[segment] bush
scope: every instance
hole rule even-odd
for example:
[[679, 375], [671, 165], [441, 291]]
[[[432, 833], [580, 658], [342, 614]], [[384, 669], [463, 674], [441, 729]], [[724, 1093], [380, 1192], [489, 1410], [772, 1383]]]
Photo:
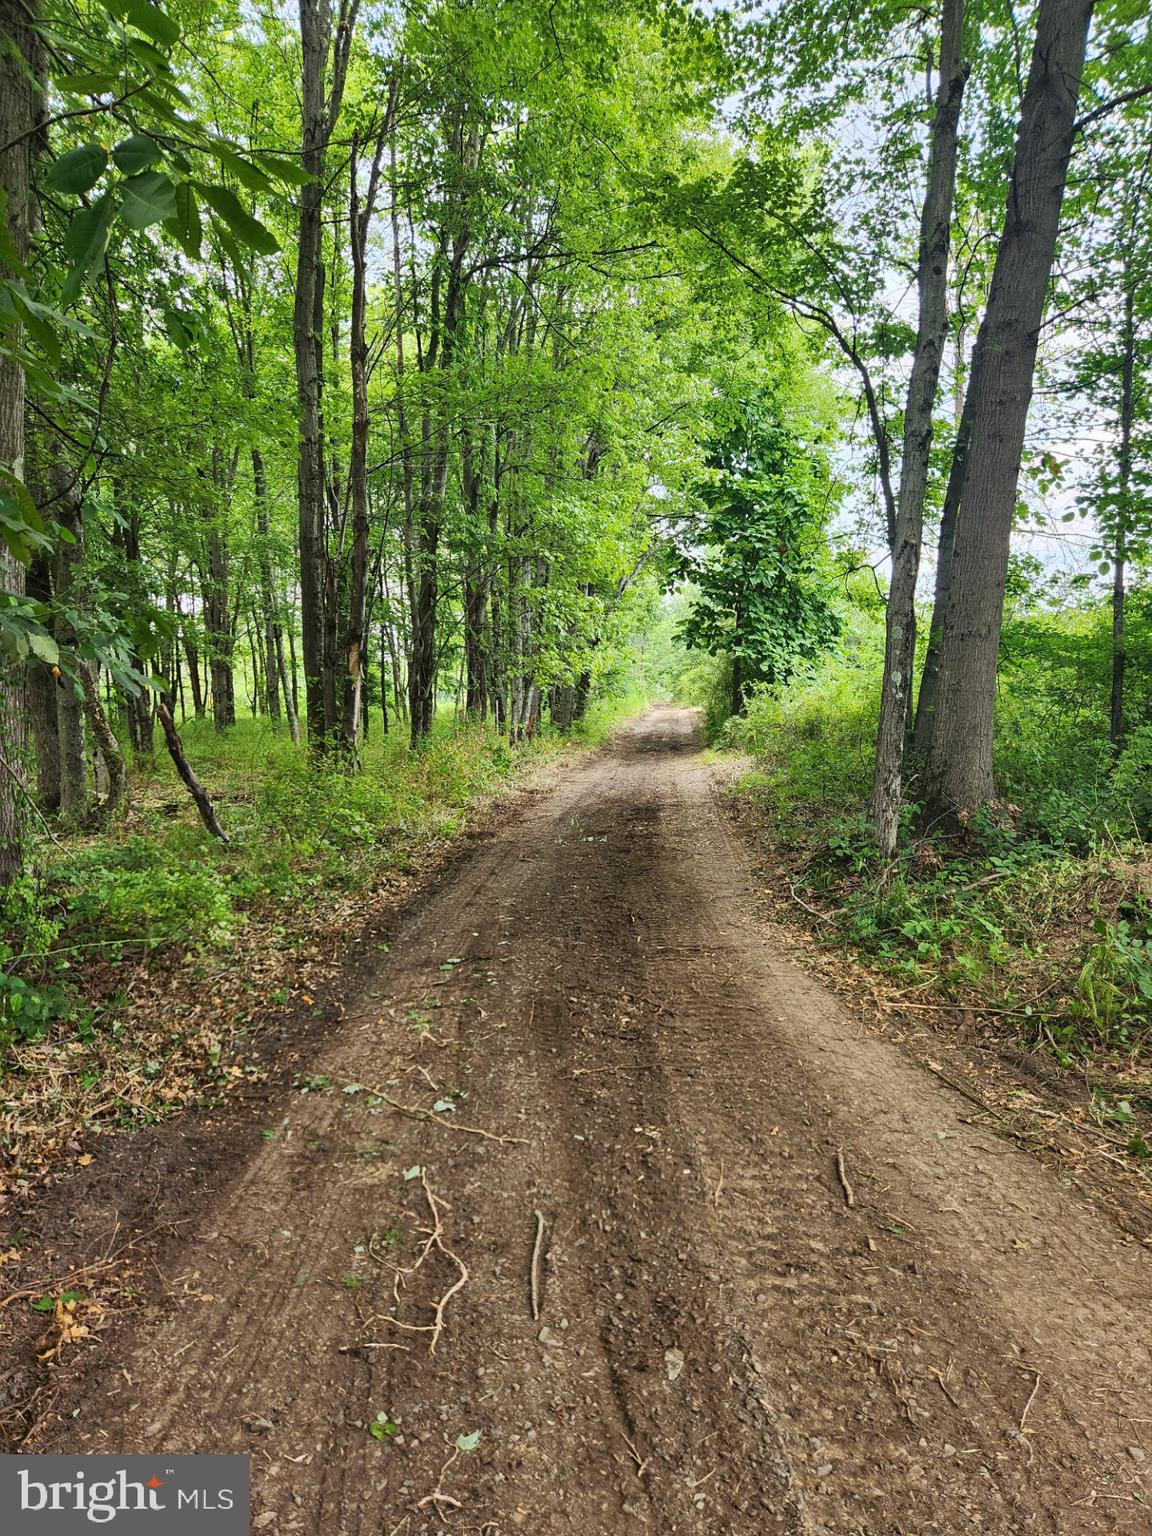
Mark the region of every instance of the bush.
[[213, 945], [228, 939], [236, 919], [227, 884], [227, 871], [211, 862], [209, 848], [198, 848], [199, 836], [187, 837], [182, 828], [163, 841], [135, 835], [118, 844], [95, 843], [74, 855], [60, 872], [58, 888], [67, 905], [70, 926], [122, 943], [140, 942], [148, 950], [178, 942]]
[[1133, 822], [1142, 835], [1152, 835], [1152, 724], [1139, 727], [1131, 733], [1117, 762], [1112, 784], [1113, 793], [1118, 806], [1127, 807]]

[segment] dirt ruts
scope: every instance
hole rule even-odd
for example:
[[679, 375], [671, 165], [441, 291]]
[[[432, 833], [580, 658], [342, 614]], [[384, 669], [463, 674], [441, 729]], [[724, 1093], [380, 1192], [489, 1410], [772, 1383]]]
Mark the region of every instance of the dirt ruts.
[[696, 751], [691, 714], [660, 708], [547, 794], [527, 802], [410, 917], [293, 1087], [210, 1151], [190, 1140], [186, 1156], [210, 1161], [189, 1223], [148, 1304], [76, 1356], [28, 1448], [43, 1450], [248, 1450], [253, 1459], [256, 1530], [324, 1536], [413, 1536], [430, 1531], [757, 1536], [761, 1534], [1149, 1532], [1149, 1257], [1026, 1153], [972, 1123], [972, 1105], [857, 1022], [789, 961], [784, 938], [751, 915], [749, 867]]

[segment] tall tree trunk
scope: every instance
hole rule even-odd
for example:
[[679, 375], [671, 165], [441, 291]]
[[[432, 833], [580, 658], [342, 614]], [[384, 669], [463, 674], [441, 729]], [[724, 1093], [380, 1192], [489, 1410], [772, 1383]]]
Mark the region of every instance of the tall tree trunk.
[[935, 715], [944, 624], [950, 594], [958, 518], [967, 466], [971, 419], [969, 397], [966, 393], [960, 416], [943, 506], [939, 531], [932, 614], [913, 727], [912, 750], [922, 760], [926, 759], [930, 749]]
[[339, 113], [359, 0], [341, 0], [334, 30], [331, 0], [299, 0], [302, 59], [302, 167], [313, 178], [301, 189], [293, 330], [299, 428], [298, 469], [298, 505], [302, 642], [309, 747], [314, 757], [323, 757], [332, 747], [333, 697], [326, 698], [326, 654], [336, 618], [328, 615], [328, 565], [323, 421], [322, 412], [324, 290], [322, 219], [327, 145]]
[[294, 644], [292, 648], [292, 675], [290, 676], [285, 654], [282, 624], [277, 623], [275, 638], [275, 660], [279, 675], [291, 740], [296, 745], [300, 740], [300, 732], [297, 711]]
[[896, 846], [902, 791], [903, 757], [915, 654], [916, 613], [915, 602], [922, 544], [924, 507], [933, 434], [934, 409], [947, 330], [948, 255], [955, 184], [958, 126], [967, 73], [962, 61], [964, 0], [943, 0], [939, 76], [920, 229], [918, 265], [919, 312], [917, 336], [905, 414], [901, 471], [886, 618], [886, 643], [871, 804], [874, 835], [882, 852], [889, 858]]
[[353, 273], [349, 341], [349, 362], [353, 404], [349, 473], [352, 532], [351, 565], [347, 596], [347, 623], [344, 648], [345, 667], [341, 719], [341, 743], [347, 760], [356, 761], [360, 731], [362, 698], [367, 661], [366, 611], [369, 562], [369, 503], [367, 463], [369, 437], [367, 299], [368, 237], [379, 185], [384, 146], [391, 129], [398, 87], [392, 82], [384, 124], [377, 137], [366, 189], [361, 197], [358, 146], [354, 140], [350, 166], [349, 235]]
[[279, 607], [273, 581], [270, 545], [270, 527], [265, 466], [261, 450], [254, 446], [250, 453], [256, 514], [261, 610], [265, 659], [265, 701], [268, 714], [274, 725], [278, 724], [281, 714], [282, 642]]
[[1132, 438], [1134, 419], [1134, 371], [1136, 342], [1135, 319], [1135, 282], [1128, 271], [1124, 293], [1122, 332], [1122, 357], [1117, 497], [1112, 557], [1112, 647], [1110, 703], [1110, 742], [1115, 753], [1122, 751], [1126, 736], [1125, 702], [1124, 698], [1127, 661], [1126, 646], [1126, 573], [1133, 455]]
[[301, 189], [294, 314], [294, 346], [299, 417], [298, 500], [302, 645], [309, 748], [315, 757], [326, 753], [323, 669], [326, 549], [324, 447], [322, 425], [322, 335], [319, 322], [323, 312], [322, 215], [325, 151], [328, 132], [325, 86], [331, 30], [331, 0], [300, 0], [302, 55], [302, 166], [313, 179]]
[[387, 626], [382, 624], [380, 630], [380, 697], [383, 733], [388, 735], [390, 727], [388, 701], [389, 652]]
[[992, 757], [997, 663], [1013, 516], [1040, 329], [1056, 246], [1063, 195], [1076, 127], [1076, 108], [1094, 0], [1039, 0], [1036, 39], [1018, 134], [1004, 225], [996, 257], [987, 308], [977, 337], [968, 389], [971, 400], [971, 435], [942, 640], [937, 702], [926, 776], [926, 807], [929, 820], [962, 820], [994, 797]]
[[[41, 111], [39, 80], [40, 49], [34, 25], [38, 17], [35, 0], [5, 9], [6, 44], [0, 48], [0, 187], [4, 194], [5, 234], [17, 260], [22, 263], [28, 254], [31, 207], [32, 160], [36, 150]], [[23, 779], [25, 724], [22, 668], [0, 657], [0, 743], [4, 761], [0, 766], [0, 889], [10, 884], [22, 870], [26, 788]], [[24, 465], [25, 382], [22, 366], [8, 352], [0, 355], [0, 461], [21, 478]], [[0, 543], [0, 592], [19, 597], [25, 593], [25, 568], [6, 546]]]
[[[449, 425], [441, 404], [425, 410], [422, 423], [422, 452], [415, 566], [409, 677], [411, 739], [414, 747], [430, 732], [435, 712], [438, 662], [437, 629], [439, 594], [439, 548], [449, 467]], [[463, 325], [465, 300], [469, 277], [464, 264], [472, 241], [469, 214], [470, 186], [467, 182], [455, 193], [450, 234], [446, 224], [440, 228], [430, 293], [430, 341], [421, 363], [426, 372], [449, 369], [454, 362]], [[445, 140], [462, 170], [471, 173], [477, 169], [482, 141], [479, 129], [468, 121], [467, 111], [461, 107], [445, 129]]]
[[73, 827], [83, 827], [89, 819], [90, 801], [85, 752], [84, 710], [84, 662], [79, 660], [76, 650], [77, 636], [67, 615], [76, 570], [83, 552], [79, 496], [72, 473], [67, 465], [58, 459], [50, 466], [49, 479], [55, 501], [55, 513], [60, 526], [70, 537], [59, 540], [55, 557], [54, 584], [57, 603], [54, 633], [62, 654], [69, 654], [78, 668], [77, 679], [66, 679], [57, 693], [57, 727], [60, 751], [60, 810], [62, 818]]
[[[59, 810], [61, 797], [61, 771], [57, 703], [61, 682], [48, 665], [38, 662], [29, 667], [26, 681], [28, 718], [31, 727], [36, 757], [36, 797], [42, 810], [51, 814]], [[27, 571], [27, 596], [48, 604], [52, 599], [51, 557], [38, 551]]]
[[[286, 696], [291, 696], [292, 706], [292, 718], [298, 721], [299, 702], [298, 683], [298, 662], [295, 639], [295, 627], [290, 627], [288, 632], [289, 654], [289, 664], [285, 684]], [[293, 733], [293, 740], [299, 742], [299, 731], [298, 726]]]
[[[135, 757], [151, 757], [153, 750], [152, 698], [149, 689], [139, 689], [124, 696], [130, 745]], [[124, 517], [120, 518], [114, 531], [114, 541], [119, 543], [132, 576], [135, 591], [142, 595], [146, 586], [141, 564], [138, 510], [133, 506]], [[133, 652], [131, 658], [133, 666], [140, 672], [149, 671], [139, 653]], [[173, 593], [176, 579], [175, 558], [170, 573], [170, 601], [174, 602]]]
[[492, 515], [486, 517], [481, 509], [483, 482], [483, 457], [477, 453], [469, 436], [465, 435], [462, 451], [464, 502], [469, 524], [469, 550], [464, 577], [464, 613], [465, 709], [469, 718], [479, 720], [486, 719], [488, 704], [487, 614], [491, 556], [484, 533], [492, 528]]
[[214, 512], [209, 525], [206, 554], [207, 568], [204, 595], [205, 634], [211, 680], [213, 719], [216, 730], [221, 733], [236, 723], [235, 694], [233, 663], [234, 638], [229, 600], [230, 564], [226, 542], [218, 521], [218, 512]]
[[205, 716], [205, 703], [199, 661], [199, 652], [191, 632], [187, 625], [182, 625], [182, 632], [188, 669], [190, 689], [192, 696], [194, 715], [197, 719]]

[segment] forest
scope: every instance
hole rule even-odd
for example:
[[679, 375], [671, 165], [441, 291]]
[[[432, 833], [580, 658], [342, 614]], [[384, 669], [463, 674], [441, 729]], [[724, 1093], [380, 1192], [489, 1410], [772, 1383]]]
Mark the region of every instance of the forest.
[[301, 2], [298, 14], [207, 0], [7, 0], [2, 58], [0, 312], [0, 885], [0, 1033], [19, 1079], [22, 1047], [120, 1028], [119, 962], [155, 971], [222, 953], [326, 903], [344, 916], [499, 781], [663, 694], [703, 705], [710, 738], [752, 754], [745, 790], [811, 899], [796, 898], [852, 945], [953, 995], [977, 983], [1020, 1003], [1013, 963], [1040, 896], [1068, 929], [1051, 1009], [1026, 1022], [1058, 1051], [1136, 1046], [1152, 1004], [1145, 838], [1152, 824], [1152, 623], [1147, 576], [1152, 528], [1152, 86], [1147, 19], [1135, 3], [976, 4], [702, 8], [686, 4]]
[[1144, 1531], [1147, 1512], [1147, 1258], [1152, 1215], [1152, 27], [1138, 0], [0, 0], [0, 1197], [0, 1438], [14, 1450], [251, 1454], [257, 1530], [413, 1536], [444, 1529], [688, 1533]]

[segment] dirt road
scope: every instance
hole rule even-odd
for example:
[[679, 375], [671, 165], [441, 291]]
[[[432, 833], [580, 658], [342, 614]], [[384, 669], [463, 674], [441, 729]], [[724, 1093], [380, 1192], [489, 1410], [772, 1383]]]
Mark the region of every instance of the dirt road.
[[[654, 710], [551, 792], [528, 803], [409, 919], [308, 1069], [309, 1092], [287, 1091], [224, 1163], [154, 1306], [135, 1314], [131, 1344], [90, 1346], [86, 1373], [61, 1393], [33, 1448], [252, 1452], [257, 1530], [335, 1536], [399, 1533], [711, 1533], [1149, 1532], [1149, 1257], [1024, 1152], [972, 1124], [972, 1105], [862, 1027], [788, 961], [780, 936], [750, 916], [748, 865], [694, 748], [690, 715]], [[414, 1109], [441, 1103], [436, 1125], [403, 1115], [367, 1089]], [[476, 1448], [453, 1453], [455, 1439], [480, 1431]]]

